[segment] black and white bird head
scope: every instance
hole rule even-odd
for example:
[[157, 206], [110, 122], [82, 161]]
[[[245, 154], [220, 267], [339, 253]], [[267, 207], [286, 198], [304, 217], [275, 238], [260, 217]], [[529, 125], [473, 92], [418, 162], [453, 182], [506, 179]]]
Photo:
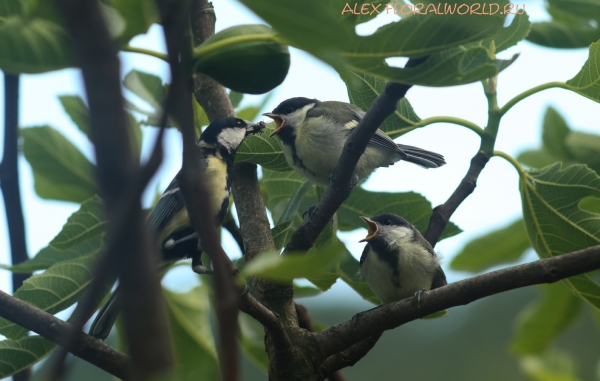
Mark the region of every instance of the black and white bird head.
[[265, 127], [264, 122], [254, 123], [237, 118], [224, 118], [212, 122], [203, 132], [200, 138], [201, 141], [207, 144], [216, 146], [224, 149], [230, 153], [234, 153], [239, 147], [245, 138], [249, 135], [262, 132]]
[[316, 106], [319, 102], [317, 99], [312, 99], [301, 97], [294, 97], [286, 100], [279, 104], [272, 112], [262, 114], [274, 120], [276, 124], [276, 129], [270, 136], [279, 134], [285, 127], [294, 128], [300, 124], [305, 120], [307, 112], [312, 108]]
[[[415, 227], [403, 218], [394, 214], [388, 213], [381, 214], [371, 217], [360, 217], [367, 224], [368, 232], [367, 237], [366, 237], [358, 242], [367, 242], [375, 244], [383, 244], [387, 246], [399, 246], [404, 243], [413, 241], [416, 236], [420, 234]], [[389, 247], [393, 249], [395, 247]]]

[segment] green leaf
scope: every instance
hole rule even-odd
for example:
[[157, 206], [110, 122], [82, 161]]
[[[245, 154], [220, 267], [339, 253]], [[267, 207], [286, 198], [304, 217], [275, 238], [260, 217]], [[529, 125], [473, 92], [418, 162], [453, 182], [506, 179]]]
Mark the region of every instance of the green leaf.
[[49, 354], [57, 345], [39, 336], [29, 336], [16, 341], [10, 340], [4, 340], [0, 341], [0, 357], [2, 360], [0, 363], [0, 378], [8, 377], [37, 363]]
[[530, 32], [532, 25], [527, 14], [524, 13], [515, 15], [514, 19], [508, 27], [500, 29], [494, 36], [486, 38], [480, 42], [472, 43], [483, 46], [490, 46], [491, 41], [494, 41], [495, 49], [495, 53], [498, 53], [507, 49], [515, 45], [527, 37]]
[[51, 246], [60, 249], [67, 249], [72, 246], [104, 232], [104, 228], [105, 222], [103, 214], [103, 206], [102, 201], [97, 195], [82, 203], [80, 209], [71, 215], [59, 233], [50, 243]]
[[583, 96], [600, 103], [600, 40], [590, 45], [588, 59], [578, 74], [574, 77], [566, 82], [569, 89]]
[[600, 198], [592, 197], [584, 197], [579, 203], [579, 208], [583, 210], [598, 214], [600, 214]]
[[504, 227], [500, 228], [485, 235], [477, 238], [468, 243], [453, 259], [450, 266], [453, 270], [475, 272], [481, 272], [495, 266], [515, 262], [519, 260], [527, 249], [531, 247], [528, 239], [523, 220], [520, 219]]
[[[600, 197], [600, 178], [595, 172], [583, 165], [574, 165], [560, 171], [560, 164], [555, 164], [538, 170], [527, 171], [521, 174], [520, 187], [525, 225], [530, 241], [538, 254], [542, 259], [590, 247], [600, 243], [600, 215], [579, 209], [579, 201], [586, 197]], [[596, 308], [600, 308], [600, 286], [585, 273], [565, 280], [572, 288], [574, 292]]]
[[530, 33], [526, 39], [536, 44], [552, 48], [583, 48], [600, 39], [600, 28], [592, 26], [588, 23], [584, 22], [567, 22], [556, 20], [548, 22], [534, 23]]
[[525, 373], [534, 381], [579, 381], [579, 378], [575, 374], [575, 367], [572, 358], [567, 353], [554, 350], [539, 356], [527, 356], [521, 359], [521, 367]]
[[220, 373], [217, 355], [211, 330], [207, 287], [199, 286], [184, 294], [174, 293], [163, 289], [168, 313], [177, 371], [179, 381], [193, 381], [205, 379], [211, 380], [220, 378]]
[[238, 330], [239, 342], [242, 349], [247, 358], [251, 360], [253, 364], [266, 373], [269, 366], [269, 362], [264, 343], [264, 329], [262, 325], [245, 314], [241, 313], [238, 316]]
[[[358, 217], [363, 216], [373, 216], [382, 213], [393, 213], [401, 216], [407, 220], [412, 224], [423, 234], [427, 228], [432, 211], [431, 204], [422, 195], [412, 192], [400, 193], [372, 192], [356, 187], [337, 212], [340, 230], [351, 230], [365, 227], [364, 222]], [[446, 238], [457, 234], [462, 231], [454, 224], [449, 222], [441, 237]]]
[[294, 215], [297, 211], [300, 204], [304, 196], [310, 187], [313, 185], [311, 181], [306, 180], [302, 186], [294, 193], [289, 202], [286, 208], [280, 217], [278, 222], [279, 224], [291, 221]]
[[[360, 72], [348, 72], [348, 75], [343, 78], [346, 84], [349, 98], [351, 103], [359, 107], [364, 111], [367, 111], [375, 99], [380, 95], [384, 88], [386, 83], [384, 79]], [[416, 114], [407, 98], [403, 97], [398, 103], [396, 110], [391, 116], [387, 118], [379, 128], [385, 132], [393, 138], [395, 138], [413, 129], [413, 126], [421, 120]]]
[[125, 77], [123, 81], [123, 86], [145, 101], [155, 109], [157, 116], [162, 112], [163, 103], [166, 98], [167, 91], [166, 87], [163, 83], [161, 78], [155, 75], [135, 70], [131, 70]]
[[482, 80], [496, 75], [510, 65], [517, 58], [516, 54], [509, 60], [501, 60], [495, 59], [493, 54], [484, 46], [471, 46], [449, 49], [429, 56], [426, 60], [415, 67], [405, 68], [390, 67], [384, 60], [377, 61], [370, 59], [352, 59], [349, 63], [350, 70], [361, 71], [382, 78], [389, 81], [426, 86], [454, 86]]
[[540, 286], [543, 293], [541, 299], [534, 302], [525, 308], [520, 314], [517, 320], [516, 333], [511, 345], [511, 350], [520, 355], [533, 355], [540, 354], [550, 346], [556, 337], [570, 326], [580, 314], [581, 310], [581, 302], [565, 284], [561, 282]]
[[270, 92], [263, 97], [261, 101], [258, 105], [245, 107], [245, 108], [240, 110], [236, 110], [237, 116], [242, 119], [252, 121], [256, 119], [269, 101], [274, 93]]
[[312, 249], [306, 254], [296, 254], [280, 255], [276, 252], [266, 252], [262, 254], [255, 260], [247, 265], [241, 273], [242, 277], [247, 278], [256, 276], [282, 282], [290, 282], [296, 278], [320, 278], [327, 269], [332, 267], [340, 258], [343, 253], [340, 249], [341, 242], [337, 241], [318, 250]]
[[290, 60], [288, 47], [278, 42], [272, 29], [264, 25], [241, 25], [226, 29], [212, 36], [195, 49], [196, 69], [212, 77], [226, 87], [238, 92], [253, 94], [261, 94], [271, 90], [283, 82], [289, 70]]
[[596, 135], [577, 131], [573, 131], [566, 137], [566, 148], [571, 157], [578, 162], [585, 164], [597, 172], [600, 172], [600, 136]]
[[286, 160], [278, 138], [269, 136], [274, 130], [275, 123], [269, 123], [261, 135], [251, 135], [247, 137], [237, 151], [236, 156], [236, 161], [241, 162], [248, 162], [260, 165], [264, 168], [269, 170], [283, 172], [292, 171]]
[[89, 115], [89, 111], [87, 106], [81, 97], [77, 95], [61, 95], [59, 99], [65, 111], [69, 116], [78, 129], [87, 135], [89, 134], [89, 128], [90, 122]]
[[21, 15], [23, 7], [21, 1], [17, 0], [6, 0], [0, 3], [0, 17], [4, 18], [11, 16], [17, 16]]
[[232, 105], [234, 109], [238, 108], [242, 100], [243, 100], [244, 94], [239, 92], [234, 91], [230, 91], [229, 94], [229, 98]]
[[58, 249], [52, 246], [48, 246], [40, 250], [36, 256], [24, 262], [12, 266], [0, 265], [0, 268], [4, 268], [19, 273], [29, 273], [40, 270], [44, 270], [57, 263], [73, 259], [97, 255], [104, 247], [103, 243], [104, 235], [97, 235], [75, 244], [66, 249]]
[[14, 73], [41, 73], [74, 66], [68, 34], [56, 23], [50, 20], [33, 16], [18, 16], [15, 15], [0, 19], [0, 69]]
[[158, 22], [158, 14], [156, 9], [155, 2], [144, 0], [111, 0], [111, 4], [122, 17], [125, 21], [125, 29], [118, 37], [118, 39], [121, 44], [125, 44], [134, 37], [141, 34], [145, 34], [153, 23]]
[[540, 148], [542, 149], [528, 150], [521, 153], [517, 156], [517, 160], [522, 163], [530, 167], [535, 168], [541, 168], [555, 163], [561, 160], [548, 152], [545, 148]]
[[565, 144], [567, 137], [571, 131], [564, 119], [553, 107], [548, 107], [544, 116], [542, 139], [544, 147], [550, 154], [559, 158], [563, 161], [568, 160], [571, 156], [569, 153]]
[[23, 154], [32, 167], [34, 176], [36, 193], [42, 198], [76, 202], [81, 202], [93, 196], [96, 192], [96, 185], [93, 177], [94, 167], [76, 147], [57, 131], [47, 126], [20, 129], [20, 133], [24, 140], [23, 145]]
[[[26, 280], [20, 288], [15, 292], [14, 296], [51, 314], [54, 314], [67, 308], [78, 301], [82, 294], [86, 286], [90, 283], [93, 274], [91, 268], [93, 264], [93, 259], [89, 257], [83, 257], [57, 263], [41, 274], [32, 277]], [[10, 339], [17, 340], [21, 338], [27, 334], [27, 329], [0, 317], [0, 333]], [[104, 289], [107, 293], [108, 288]]]
[[292, 225], [292, 221], [287, 221], [277, 225], [271, 229], [271, 233], [273, 238], [275, 250], [281, 250], [285, 245], [289, 239], [296, 229]]
[[299, 298], [316, 296], [322, 292], [319, 288], [317, 288], [310, 286], [301, 286], [294, 283], [294, 298]]
[[560, 10], [564, 12], [567, 12], [572, 15], [589, 20], [593, 19], [598, 20], [600, 19], [600, 0], [548, 0], [549, 11], [556, 10]]

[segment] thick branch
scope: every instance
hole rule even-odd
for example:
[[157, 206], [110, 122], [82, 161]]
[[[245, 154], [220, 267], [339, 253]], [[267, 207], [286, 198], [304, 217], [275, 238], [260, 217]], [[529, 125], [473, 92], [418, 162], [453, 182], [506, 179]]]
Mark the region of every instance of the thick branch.
[[469, 169], [465, 176], [461, 181], [459, 185], [447, 201], [443, 204], [438, 206], [433, 210], [427, 230], [424, 237], [434, 248], [452, 215], [464, 200], [474, 191], [478, 177], [489, 160], [489, 158], [479, 151], [472, 159]]
[[341, 352], [331, 356], [322, 364], [320, 370], [322, 376], [330, 375], [327, 378], [331, 381], [336, 381], [336, 375], [342, 373], [338, 370], [355, 365], [359, 361], [371, 350], [378, 341], [383, 332], [381, 332], [353, 345], [349, 348]]
[[[167, 46], [172, 81], [167, 109], [180, 125], [183, 139], [183, 166], [178, 178], [192, 224], [198, 233], [204, 249], [211, 257], [214, 270], [214, 284], [220, 346], [219, 350], [222, 379], [226, 381], [234, 381], [240, 379], [236, 330], [240, 290], [236, 288], [233, 279], [235, 267], [220, 245], [220, 238], [214, 225], [214, 219], [207, 201], [211, 199], [209, 192], [205, 184], [200, 150], [195, 143], [195, 135], [193, 109], [190, 96], [192, 92], [189, 68], [185, 65], [191, 57], [190, 51], [191, 47], [185, 44], [191, 42], [187, 33], [188, 14], [182, 6], [165, 0], [158, 0]], [[182, 64], [178, 63], [181, 56]]]
[[242, 297], [240, 309], [263, 325], [264, 328], [270, 333], [273, 344], [276, 351], [291, 351], [293, 346], [281, 321], [275, 314], [247, 293], [247, 294]]
[[355, 322], [346, 321], [314, 334], [324, 357], [328, 357], [383, 331], [395, 328], [406, 323], [444, 309], [467, 304], [479, 299], [499, 293], [523, 287], [544, 283], [552, 283], [562, 279], [595, 270], [600, 268], [600, 246], [595, 246], [590, 248], [546, 259], [485, 274], [454, 283], [422, 294], [418, 307], [415, 298], [408, 298], [401, 301], [383, 305], [379, 308], [365, 312]]
[[140, 171], [138, 161], [133, 157], [120, 83], [120, 67], [116, 47], [106, 27], [97, 1], [56, 0], [74, 44], [77, 61], [82, 70], [90, 112], [92, 140], [95, 146], [97, 166], [96, 176], [105, 206], [108, 241], [116, 241], [123, 232], [118, 229], [125, 220], [129, 239], [124, 241], [114, 253], [106, 253], [114, 258], [110, 263], [117, 267], [123, 299], [123, 313], [127, 343], [132, 359], [132, 377], [136, 379], [148, 379], [165, 375], [172, 367], [172, 356], [170, 350], [170, 340], [166, 327], [166, 318], [156, 266], [158, 256], [150, 242], [139, 199], [133, 200], [128, 214], [123, 216], [121, 201], [128, 196], [128, 189], [134, 186], [138, 178], [146, 175]]
[[[0, 291], [0, 316], [28, 329], [61, 346], [66, 345], [69, 352], [121, 379], [128, 379], [131, 358], [98, 340], [80, 331], [76, 331], [72, 325], [57, 318], [40, 309]], [[68, 337], [76, 336], [76, 340], [69, 342]]]

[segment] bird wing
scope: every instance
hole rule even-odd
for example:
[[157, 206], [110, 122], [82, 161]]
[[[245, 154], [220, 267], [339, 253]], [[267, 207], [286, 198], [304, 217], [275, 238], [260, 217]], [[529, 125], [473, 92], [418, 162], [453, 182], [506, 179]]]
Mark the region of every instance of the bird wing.
[[370, 249], [370, 245], [368, 244], [367, 244], [364, 249], [360, 259], [359, 266], [363, 266], [362, 265], [364, 262], [365, 261]]
[[151, 232], [156, 234], [164, 229], [174, 215], [184, 207], [184, 199], [177, 180], [176, 176], [161, 196], [161, 197], [149, 216], [148, 221]]
[[446, 277], [444, 272], [440, 266], [438, 266], [436, 270], [436, 272], [432, 282], [431, 289], [431, 290], [447, 285], [447, 282]]
[[[329, 120], [338, 122], [350, 133], [356, 128], [366, 113], [355, 105], [343, 102], [331, 101], [326, 102], [321, 102], [318, 106], [311, 109], [307, 112], [307, 117], [318, 117], [323, 116]], [[408, 156], [386, 133], [379, 129], [375, 133], [371, 138], [369, 142], [370, 145], [384, 148], [397, 153], [404, 158]], [[319, 107], [321, 105], [326, 107]], [[332, 107], [327, 107], [329, 105]]]

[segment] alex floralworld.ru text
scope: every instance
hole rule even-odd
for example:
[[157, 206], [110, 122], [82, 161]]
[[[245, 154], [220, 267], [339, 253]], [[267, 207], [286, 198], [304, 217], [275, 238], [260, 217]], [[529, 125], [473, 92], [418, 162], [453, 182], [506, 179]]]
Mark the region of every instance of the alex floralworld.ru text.
[[484, 3], [460, 4], [454, 3], [450, 4], [446, 3], [428, 4], [418, 3], [414, 5], [410, 4], [401, 4], [393, 3], [386, 4], [360, 3], [346, 3], [341, 14], [370, 15], [383, 13], [388, 14], [400, 14], [404, 15], [411, 14], [436, 14], [440, 15], [447, 14], [453, 14], [464, 15], [468, 14], [487, 15], [521, 14], [525, 13], [525, 4], [519, 5], [520, 4], [509, 3], [502, 6], [496, 3]]

